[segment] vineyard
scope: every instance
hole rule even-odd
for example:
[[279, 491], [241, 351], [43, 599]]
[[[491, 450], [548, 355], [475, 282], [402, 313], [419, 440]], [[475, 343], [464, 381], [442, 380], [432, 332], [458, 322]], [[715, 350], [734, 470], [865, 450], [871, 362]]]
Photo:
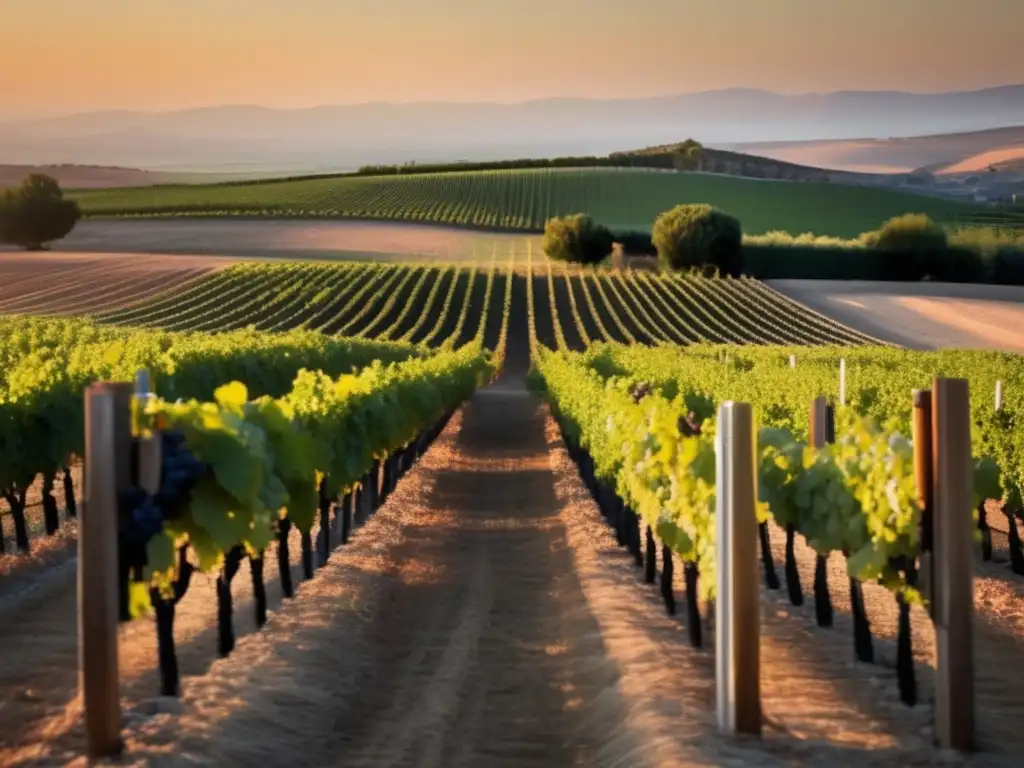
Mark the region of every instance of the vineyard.
[[[361, 264], [240, 264], [210, 272], [179, 275], [170, 289], [120, 308], [95, 311], [92, 320], [11, 318], [0, 324], [4, 350], [0, 363], [0, 393], [30, 402], [48, 400], [55, 388], [63, 399], [52, 407], [75, 411], [75, 393], [90, 380], [129, 376], [136, 368], [152, 368], [161, 395], [210, 398], [218, 383], [241, 377], [255, 394], [280, 394], [300, 367], [311, 367], [336, 375], [375, 359], [396, 360], [430, 349], [451, 350], [478, 343], [522, 373], [536, 344], [578, 352], [599, 341], [648, 345], [711, 344], [857, 345], [877, 342], [809, 310], [756, 281], [668, 275], [643, 271], [616, 272], [572, 269], [514, 249], [507, 255], [480, 266]], [[82, 427], [79, 413], [65, 425], [71, 430], [54, 438], [57, 445], [45, 459], [21, 456], [41, 476], [42, 489], [72, 483], [65, 456], [81, 454]], [[0, 310], [65, 315], [83, 304], [67, 298], [82, 291], [73, 281], [40, 294], [25, 293], [0, 304]], [[22, 519], [31, 480], [18, 480], [5, 505], [11, 522], [3, 528], [5, 544], [27, 549], [28, 529]], [[153, 277], [120, 272], [125, 281], [88, 293], [92, 306], [118, 305], [138, 285], [147, 293]], [[37, 518], [35, 528], [53, 532], [56, 512], [50, 508], [48, 522]], [[207, 366], [210, 354], [218, 364], [190, 379], [191, 365]], [[240, 376], [255, 366], [261, 366], [259, 380]], [[242, 358], [220, 358], [234, 347], [245, 352]], [[87, 361], [80, 371], [68, 365]], [[176, 371], [171, 381], [163, 372]]]
[[756, 281], [669, 275], [638, 270], [622, 272], [571, 269], [514, 249], [510, 255], [495, 256], [489, 265], [470, 268], [442, 265], [359, 264], [355, 265], [251, 264], [233, 266], [141, 303], [97, 313], [94, 319], [105, 325], [157, 328], [174, 331], [221, 331], [252, 327], [261, 331], [314, 330], [325, 334], [451, 347], [479, 338], [488, 349], [498, 349], [506, 307], [511, 307], [512, 323], [524, 328], [529, 313], [541, 344], [579, 350], [598, 340], [646, 344], [682, 344], [707, 343], [820, 345], [871, 343], [869, 338], [816, 314]]
[[[354, 757], [391, 762], [422, 747], [445, 765], [507, 749], [525, 764], [605, 764], [608, 749], [678, 749], [660, 764], [828, 760], [900, 765], [929, 764], [942, 671], [936, 667], [928, 559], [937, 551], [915, 472], [915, 389], [931, 388], [934, 376], [967, 380], [970, 394], [970, 445], [978, 596], [975, 653], [977, 742], [988, 760], [1019, 751], [1020, 694], [1003, 673], [1018, 653], [1024, 441], [1017, 425], [1024, 406], [1024, 362], [1018, 355], [977, 351], [912, 352], [887, 345], [794, 302], [757, 280], [555, 265], [527, 246], [464, 266], [447, 263], [240, 263], [212, 270], [198, 262], [161, 276], [141, 269], [105, 283], [91, 272], [57, 286], [29, 274], [0, 301], [0, 480], [5, 580], [18, 585], [46, 573], [47, 561], [31, 561], [65, 525], [78, 526], [83, 467], [104, 401], [128, 411], [127, 392], [90, 384], [132, 380], [145, 369], [130, 416], [137, 444], [131, 457], [114, 455], [132, 476], [100, 555], [80, 562], [86, 584], [117, 562], [118, 594], [84, 588], [94, 607], [113, 601], [122, 623], [109, 640], [121, 660], [121, 697], [131, 708], [129, 750], [153, 759], [171, 743], [222, 764], [276, 763], [302, 747], [313, 765]], [[776, 730], [764, 743], [708, 741], [715, 659], [686, 647], [714, 648], [721, 626], [711, 619], [721, 595], [716, 509], [723, 476], [716, 450], [719, 408], [729, 400], [751, 404], [754, 416], [763, 709]], [[0, 694], [39, 689], [0, 714], [0, 762], [63, 761], [82, 747], [81, 720], [66, 717], [38, 732], [25, 723], [63, 709], [73, 694], [57, 672], [75, 656], [74, 585], [55, 578], [54, 598], [0, 628], [0, 644], [16, 663], [0, 677]], [[282, 182], [282, 196], [337, 215], [362, 215], [385, 199], [404, 215], [446, 183], [448, 199], [473, 198], [480, 208], [433, 209], [423, 218], [495, 216], [513, 200], [528, 201], [513, 219], [465, 222], [529, 228], [559, 200], [582, 194], [588, 173], [626, 179], [632, 172], [544, 172]], [[189, 202], [196, 189], [173, 187], [132, 192], [153, 214], [191, 205], [198, 211], [273, 211], [276, 183], [205, 187], [220, 198]], [[662, 203], [602, 180], [609, 210], [636, 212]], [[684, 694], [671, 718], [649, 714], [645, 732], [621, 713]], [[138, 714], [157, 692], [179, 701], [170, 720]], [[83, 197], [120, 214], [124, 191]], [[119, 716], [97, 743], [121, 743]], [[824, 433], [811, 403], [829, 400]], [[677, 184], [670, 174], [650, 173], [651, 186]], [[642, 741], [628, 748], [615, 740], [621, 728]], [[460, 188], [490, 178], [491, 194]], [[93, 669], [85, 685], [102, 686], [104, 671]], [[615, 689], [617, 715], [601, 709]], [[888, 214], [866, 207], [873, 226]], [[233, 581], [244, 565], [252, 585]]]
[[992, 213], [988, 208], [891, 190], [823, 183], [798, 183], [701, 174], [622, 169], [539, 170], [469, 172], [357, 178], [328, 178], [221, 185], [191, 185], [85, 191], [74, 194], [87, 216], [250, 216], [357, 218], [413, 221], [532, 231], [542, 230], [547, 218], [584, 211], [614, 230], [649, 230], [657, 214], [683, 202], [708, 203], [738, 217], [749, 234], [781, 230], [794, 234], [808, 232], [852, 239], [891, 218], [913, 210], [956, 225], [978, 224], [1014, 226], [1020, 222], [1011, 214]]

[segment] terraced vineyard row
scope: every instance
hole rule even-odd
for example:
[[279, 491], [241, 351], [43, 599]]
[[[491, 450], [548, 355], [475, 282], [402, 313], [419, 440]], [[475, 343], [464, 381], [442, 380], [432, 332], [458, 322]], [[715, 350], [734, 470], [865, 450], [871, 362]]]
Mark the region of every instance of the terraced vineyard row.
[[874, 229], [889, 218], [912, 211], [925, 213], [936, 219], [967, 219], [988, 210], [980, 206], [884, 189], [842, 185], [760, 180], [707, 174], [605, 168], [564, 170], [538, 169], [467, 172], [350, 178], [321, 178], [224, 185], [187, 185], [82, 191], [74, 195], [88, 216], [285, 216], [405, 220], [540, 231], [549, 217], [585, 211], [609, 227], [648, 230], [659, 213], [680, 203], [699, 202], [713, 205], [740, 217], [748, 234], [782, 230], [795, 234], [809, 232], [849, 238]]
[[[549, 263], [541, 256], [512, 253], [504, 259], [496, 254], [488, 268], [465, 268], [443, 265], [350, 264], [338, 265], [278, 264], [240, 264], [176, 288], [159, 297], [96, 316], [102, 323], [179, 330], [222, 331], [252, 326], [259, 330], [281, 331], [299, 328], [335, 335], [409, 342], [434, 347], [457, 347], [479, 337], [492, 350], [502, 345], [503, 317], [532, 317], [538, 342], [551, 348], [581, 350], [593, 342], [608, 341], [649, 345], [711, 343], [815, 345], [870, 343], [872, 339], [816, 314], [753, 279], [725, 280], [634, 271], [579, 270]], [[516, 270], [517, 257], [529, 271]]]

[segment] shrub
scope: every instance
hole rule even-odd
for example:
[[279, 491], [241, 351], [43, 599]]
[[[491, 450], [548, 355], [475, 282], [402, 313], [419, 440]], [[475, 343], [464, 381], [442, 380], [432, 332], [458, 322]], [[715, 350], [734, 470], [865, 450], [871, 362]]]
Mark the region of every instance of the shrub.
[[1024, 249], [1009, 246], [1005, 246], [995, 251], [989, 258], [990, 281], [996, 284], [1011, 285], [1024, 285]]
[[986, 282], [990, 271], [990, 259], [977, 249], [959, 246], [950, 246], [944, 253], [936, 255], [927, 265], [926, 276], [933, 280], [943, 282], [976, 283]]
[[26, 178], [20, 187], [7, 190], [0, 199], [0, 241], [19, 246], [29, 250], [41, 250], [46, 243], [65, 237], [73, 228], [81, 216], [78, 206], [74, 201], [65, 200], [57, 182], [47, 175], [32, 174]]
[[542, 245], [544, 253], [550, 258], [555, 260], [589, 264], [599, 263], [607, 257], [613, 247], [613, 236], [607, 228], [598, 224], [585, 214], [576, 214], [571, 216], [550, 218], [546, 224]]
[[846, 239], [837, 237], [816, 235], [812, 232], [807, 232], [796, 235], [780, 230], [773, 230], [760, 235], [744, 235], [743, 242], [745, 247], [754, 246], [811, 246], [819, 248], [864, 248], [864, 243], [859, 239]]
[[679, 270], [693, 268], [714, 268], [723, 274], [738, 276], [742, 270], [742, 232], [739, 220], [708, 205], [682, 205], [661, 214], [654, 223], [652, 240], [663, 268]]
[[948, 271], [946, 264], [949, 249], [948, 236], [944, 229], [923, 214], [907, 214], [888, 220], [878, 232], [861, 235], [866, 245], [876, 247], [890, 256], [892, 278], [900, 280], [918, 280]]

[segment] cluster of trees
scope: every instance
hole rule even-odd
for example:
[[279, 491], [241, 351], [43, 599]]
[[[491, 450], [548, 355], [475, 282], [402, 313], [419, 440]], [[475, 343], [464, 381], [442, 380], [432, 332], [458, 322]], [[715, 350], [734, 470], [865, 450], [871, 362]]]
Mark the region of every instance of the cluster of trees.
[[[866, 270], [875, 279], [903, 281], [984, 282], [1018, 284], [1024, 281], [1024, 252], [1009, 247], [993, 253], [959, 242], [951, 242], [947, 230], [923, 214], [909, 214], [888, 220], [879, 230], [866, 233], [849, 246], [835, 247], [802, 244], [754, 245], [754, 264], [747, 265], [756, 273], [766, 266], [765, 258], [790, 261], [798, 273], [811, 268], [801, 262], [848, 257], [851, 278]], [[650, 234], [642, 232], [613, 233], [584, 214], [550, 219], [546, 225], [542, 249], [552, 259], [588, 264], [601, 263], [618, 243], [618, 250], [633, 255], [656, 255], [663, 270], [694, 270], [738, 277], [744, 270], [744, 242], [740, 220], [706, 204], [679, 205], [657, 217]], [[812, 268], [806, 277], [820, 276]]]
[[619, 167], [640, 167], [685, 170], [697, 169], [703, 148], [699, 142], [689, 139], [684, 142], [632, 151], [611, 153], [607, 156], [567, 156], [551, 158], [525, 158], [495, 161], [469, 161], [434, 163], [408, 163], [401, 165], [369, 165], [360, 167], [355, 175], [365, 176], [418, 174], [463, 171], [552, 168]]
[[20, 186], [5, 190], [0, 197], [0, 242], [21, 247], [30, 250], [42, 250], [47, 243], [63, 238], [70, 233], [82, 215], [76, 202], [65, 199], [59, 184], [51, 177], [41, 174], [32, 174], [26, 178]]
[[651, 233], [627, 232], [616, 234], [584, 214], [552, 218], [546, 224], [542, 247], [548, 258], [585, 264], [595, 264], [604, 260], [612, 250], [614, 244], [618, 242], [624, 251], [631, 254], [646, 253], [656, 254], [663, 268], [677, 270], [695, 269], [737, 276], [741, 273], [743, 259], [742, 230], [739, 220], [708, 205], [680, 205], [658, 216]]

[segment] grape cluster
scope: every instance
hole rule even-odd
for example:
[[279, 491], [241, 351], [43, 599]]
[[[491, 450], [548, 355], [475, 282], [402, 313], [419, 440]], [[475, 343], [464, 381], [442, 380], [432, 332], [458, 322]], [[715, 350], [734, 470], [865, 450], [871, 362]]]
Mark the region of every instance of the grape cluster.
[[121, 491], [119, 498], [121, 536], [128, 550], [135, 553], [130, 559], [134, 566], [144, 565], [145, 548], [149, 540], [161, 532], [165, 522], [176, 518], [180, 507], [187, 499], [192, 488], [206, 470], [206, 465], [189, 453], [185, 446], [185, 436], [178, 432], [168, 431], [161, 433], [162, 453], [160, 490], [154, 496], [134, 485]]
[[160, 489], [155, 498], [157, 506], [166, 512], [169, 519], [175, 519], [177, 510], [188, 497], [189, 492], [206, 471], [206, 464], [193, 456], [185, 446], [185, 437], [181, 432], [165, 431], [161, 433], [162, 445], [162, 461]]

